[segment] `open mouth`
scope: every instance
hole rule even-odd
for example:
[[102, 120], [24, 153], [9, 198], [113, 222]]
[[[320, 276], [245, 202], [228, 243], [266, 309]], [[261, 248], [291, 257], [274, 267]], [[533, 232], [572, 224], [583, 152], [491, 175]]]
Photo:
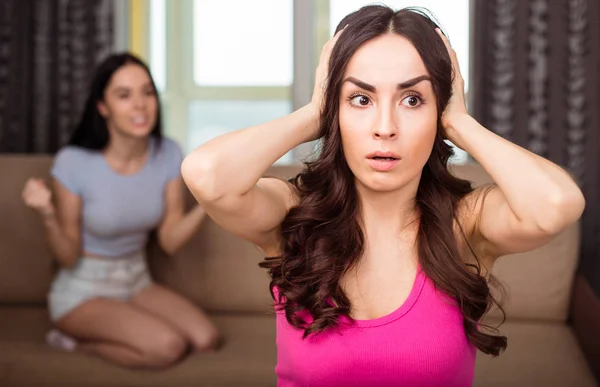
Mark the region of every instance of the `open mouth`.
[[372, 153], [367, 156], [368, 161], [371, 167], [376, 171], [381, 172], [385, 172], [393, 170], [398, 164], [401, 158], [396, 154], [392, 152], [377, 151]]
[[148, 121], [146, 117], [144, 116], [137, 116], [132, 119], [133, 124], [138, 125], [143, 125], [147, 124]]

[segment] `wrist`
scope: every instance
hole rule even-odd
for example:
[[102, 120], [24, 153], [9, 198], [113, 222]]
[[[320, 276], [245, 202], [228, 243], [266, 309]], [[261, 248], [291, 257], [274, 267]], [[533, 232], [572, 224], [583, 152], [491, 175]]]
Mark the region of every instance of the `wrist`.
[[306, 141], [303, 142], [309, 142], [318, 139], [318, 133], [320, 129], [320, 120], [321, 112], [319, 107], [315, 103], [311, 102], [299, 109], [305, 114], [307, 120], [307, 124], [305, 127], [307, 132], [306, 135]]
[[447, 118], [444, 123], [445, 133], [448, 139], [456, 145], [460, 147], [458, 143], [460, 143], [463, 133], [469, 126], [473, 119], [469, 114], [465, 113], [461, 113], [459, 114], [455, 114]]
[[38, 211], [39, 215], [41, 216], [44, 221], [51, 221], [55, 219], [55, 211], [54, 206], [50, 205], [50, 206], [44, 208], [40, 208]]
[[307, 115], [311, 121], [319, 121], [320, 117], [320, 108], [314, 103], [313, 102], [309, 102], [309, 103], [302, 107], [301, 110], [304, 110]]
[[201, 220], [204, 216], [206, 212], [202, 206], [198, 204], [192, 209], [191, 213], [194, 214], [195, 217], [200, 219]]

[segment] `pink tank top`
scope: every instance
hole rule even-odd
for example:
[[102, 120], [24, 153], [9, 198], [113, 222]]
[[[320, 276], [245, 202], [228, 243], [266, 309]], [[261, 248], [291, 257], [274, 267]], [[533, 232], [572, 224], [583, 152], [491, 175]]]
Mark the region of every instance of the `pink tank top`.
[[[406, 301], [395, 311], [380, 318], [369, 320], [355, 320], [355, 325], [349, 325], [350, 319], [342, 318], [339, 325], [322, 333], [302, 339], [303, 331], [295, 328], [287, 322], [284, 311], [276, 311], [278, 361], [275, 369], [278, 379], [278, 387], [300, 387], [315, 386], [340, 387], [361, 386], [462, 387], [471, 386], [473, 381], [476, 349], [468, 340], [464, 331], [462, 315], [455, 301], [434, 287], [433, 282], [419, 269], [412, 289]], [[313, 321], [307, 313], [301, 316], [307, 321]]]

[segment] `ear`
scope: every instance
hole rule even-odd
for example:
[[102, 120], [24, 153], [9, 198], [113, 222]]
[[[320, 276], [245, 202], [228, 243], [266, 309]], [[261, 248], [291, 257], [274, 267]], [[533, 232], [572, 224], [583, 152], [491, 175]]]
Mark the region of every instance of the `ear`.
[[106, 104], [102, 101], [101, 100], [97, 102], [97, 107], [98, 111], [102, 117], [106, 119], [107, 118], [109, 114]]

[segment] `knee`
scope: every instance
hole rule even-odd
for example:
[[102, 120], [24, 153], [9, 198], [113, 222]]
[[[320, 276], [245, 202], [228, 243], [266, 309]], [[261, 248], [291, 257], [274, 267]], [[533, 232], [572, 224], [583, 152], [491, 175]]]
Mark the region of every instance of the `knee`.
[[143, 354], [150, 366], [157, 367], [167, 367], [172, 365], [182, 358], [186, 351], [188, 346], [187, 341], [181, 336], [175, 333], [162, 333], [154, 336], [153, 339], [147, 342], [143, 350]]
[[194, 344], [197, 350], [202, 351], [209, 351], [218, 349], [221, 345], [222, 341], [222, 338], [216, 328], [212, 327], [211, 328], [196, 336]]

